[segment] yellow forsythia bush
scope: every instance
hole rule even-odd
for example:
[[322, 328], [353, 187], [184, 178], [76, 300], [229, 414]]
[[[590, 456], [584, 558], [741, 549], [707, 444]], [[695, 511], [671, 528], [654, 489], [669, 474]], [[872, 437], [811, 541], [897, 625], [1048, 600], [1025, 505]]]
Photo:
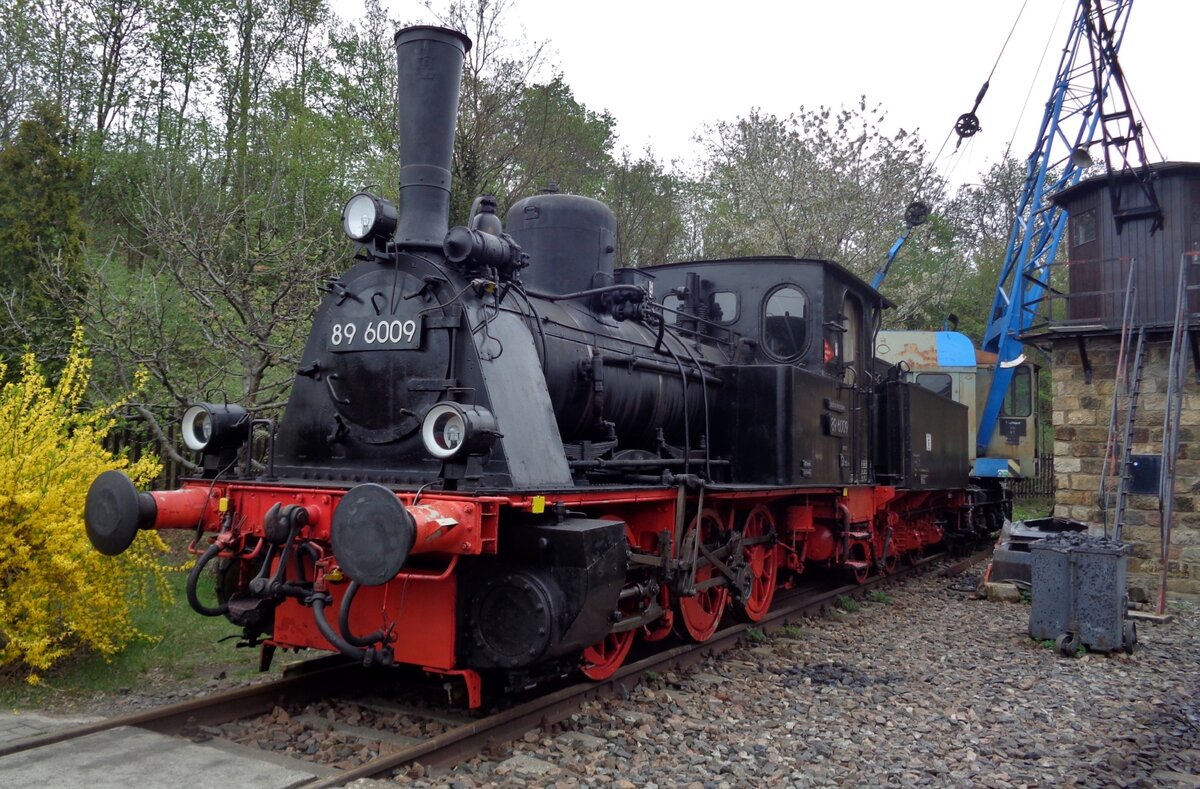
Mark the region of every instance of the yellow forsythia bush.
[[82, 517], [88, 487], [101, 472], [122, 467], [137, 484], [147, 484], [159, 474], [159, 462], [151, 456], [132, 464], [105, 451], [101, 441], [114, 424], [105, 407], [87, 410], [82, 407], [92, 367], [78, 328], [69, 357], [58, 381], [51, 385], [31, 354], [22, 359], [19, 375], [9, 382], [6, 366], [0, 368], [0, 471], [0, 665], [25, 665], [30, 683], [38, 683], [38, 673], [77, 649], [87, 648], [108, 656], [141, 635], [131, 621], [130, 606], [152, 589], [169, 595], [159, 556], [167, 548], [156, 533], [141, 533], [128, 551], [117, 557], [106, 557], [93, 549], [86, 535]]

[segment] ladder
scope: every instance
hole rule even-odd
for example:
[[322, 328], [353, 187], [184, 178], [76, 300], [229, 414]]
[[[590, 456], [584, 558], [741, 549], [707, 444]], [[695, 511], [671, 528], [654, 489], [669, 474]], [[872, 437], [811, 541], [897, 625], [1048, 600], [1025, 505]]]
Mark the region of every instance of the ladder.
[[[1109, 521], [1111, 485], [1111, 477], [1116, 476], [1119, 469], [1123, 478], [1128, 471], [1123, 461], [1128, 459], [1128, 454], [1125, 450], [1129, 441], [1118, 447], [1117, 436], [1117, 427], [1121, 412], [1120, 405], [1124, 397], [1127, 414], [1130, 402], [1136, 402], [1136, 389], [1140, 389], [1140, 363], [1134, 366], [1136, 381], [1130, 378], [1128, 356], [1136, 309], [1136, 293], [1135, 278], [1136, 258], [1130, 260], [1124, 297], [1118, 354], [1114, 371], [1113, 396], [1100, 481], [1098, 502], [1100, 506], [1105, 537], [1109, 535]], [[1122, 462], [1118, 467], [1118, 451], [1123, 455]], [[1123, 499], [1118, 483], [1118, 499]]]
[[1184, 345], [1189, 325], [1187, 303], [1189, 291], [1187, 284], [1187, 267], [1199, 263], [1194, 252], [1181, 255], [1176, 296], [1177, 301], [1172, 332], [1167, 375], [1167, 394], [1164, 412], [1163, 434], [1159, 484], [1159, 505], [1161, 525], [1161, 546], [1158, 596], [1156, 602], [1156, 613], [1165, 614], [1167, 569], [1169, 559], [1170, 537], [1174, 511], [1176, 464], [1180, 438], [1180, 425], [1187, 364]]
[[[1138, 327], [1136, 349], [1132, 365], [1133, 369], [1127, 398], [1121, 446], [1120, 475], [1117, 486], [1115, 512], [1113, 523], [1113, 540], [1120, 542], [1129, 485], [1133, 469], [1132, 454], [1132, 434], [1135, 421], [1146, 356], [1146, 331], [1144, 327]], [[1114, 390], [1114, 401], [1117, 394]], [[1105, 533], [1107, 537], [1107, 522]]]

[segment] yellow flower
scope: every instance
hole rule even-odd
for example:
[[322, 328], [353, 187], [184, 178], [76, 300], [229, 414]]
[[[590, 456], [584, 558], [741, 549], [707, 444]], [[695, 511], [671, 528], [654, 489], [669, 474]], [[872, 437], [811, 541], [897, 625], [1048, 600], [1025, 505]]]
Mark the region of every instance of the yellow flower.
[[[73, 346], [57, 382], [51, 386], [31, 354], [22, 359], [19, 377], [0, 386], [0, 634], [0, 664], [22, 663], [31, 669], [26, 682], [39, 684], [39, 673], [81, 646], [111, 655], [135, 638], [144, 637], [132, 624], [129, 605], [151, 587], [170, 595], [159, 558], [166, 547], [155, 533], [142, 533], [129, 551], [118, 557], [106, 557], [93, 550], [81, 522], [85, 498], [92, 480], [107, 469], [122, 468], [140, 485], [155, 479], [161, 468], [155, 457], [143, 456], [135, 465], [106, 451], [101, 443], [114, 424], [108, 404], [85, 410], [83, 405], [91, 369], [81, 330], [76, 328]], [[0, 381], [8, 371], [0, 364]]]

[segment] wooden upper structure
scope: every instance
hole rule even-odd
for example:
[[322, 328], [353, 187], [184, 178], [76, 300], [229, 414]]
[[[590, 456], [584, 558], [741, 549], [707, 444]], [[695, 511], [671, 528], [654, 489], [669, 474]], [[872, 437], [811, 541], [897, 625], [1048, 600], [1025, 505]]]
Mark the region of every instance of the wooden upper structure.
[[[1067, 234], [1068, 266], [1066, 308], [1055, 310], [1050, 324], [1060, 333], [1073, 327], [1092, 332], [1118, 329], [1122, 322], [1124, 298], [1129, 271], [1133, 265], [1136, 310], [1131, 323], [1151, 327], [1170, 327], [1174, 319], [1181, 262], [1187, 260], [1187, 285], [1200, 286], [1200, 162], [1165, 162], [1149, 167], [1162, 213], [1162, 227], [1152, 231], [1152, 217], [1117, 222], [1113, 209], [1112, 189], [1137, 190], [1137, 185], [1131, 173], [1094, 177], [1067, 188], [1052, 199], [1070, 215]], [[1194, 316], [1200, 313], [1200, 290], [1194, 287], [1189, 292], [1188, 311]]]

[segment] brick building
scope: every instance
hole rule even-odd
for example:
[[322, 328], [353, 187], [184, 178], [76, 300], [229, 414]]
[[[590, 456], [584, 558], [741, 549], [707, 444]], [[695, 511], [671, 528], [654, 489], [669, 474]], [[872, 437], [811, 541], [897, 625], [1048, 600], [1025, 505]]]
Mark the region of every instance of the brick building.
[[[1150, 213], [1114, 211], [1113, 186], [1104, 176], [1081, 182], [1054, 198], [1069, 213], [1066, 274], [1056, 274], [1055, 283], [1062, 292], [1051, 299], [1050, 324], [1036, 342], [1049, 350], [1053, 380], [1053, 412], [1056, 489], [1054, 514], [1086, 522], [1096, 531], [1115, 525], [1117, 477], [1121, 475], [1124, 427], [1134, 379], [1139, 379], [1130, 436], [1131, 472], [1121, 537], [1134, 545], [1128, 582], [1133, 599], [1155, 599], [1159, 587], [1163, 537], [1163, 510], [1172, 508], [1167, 556], [1166, 590], [1172, 595], [1200, 595], [1200, 386], [1196, 384], [1200, 334], [1200, 163], [1167, 163], [1153, 166], [1153, 185], [1161, 211], [1161, 228]], [[1169, 365], [1173, 342], [1184, 357], [1181, 406], [1177, 419], [1168, 420], [1170, 386]], [[1130, 371], [1121, 384], [1122, 325], [1129, 325], [1123, 361], [1127, 370], [1134, 368], [1139, 333], [1145, 336], [1141, 379]], [[1161, 466], [1169, 466], [1175, 458], [1172, 500], [1160, 501]], [[1178, 452], [1164, 454], [1164, 427], [1178, 431]], [[1176, 305], [1183, 292], [1185, 332], [1175, 334]], [[1115, 184], [1127, 194], [1137, 183], [1127, 176]], [[1133, 283], [1130, 313], [1125, 311], [1127, 283]], [[1102, 493], [1106, 475], [1109, 493]]]

